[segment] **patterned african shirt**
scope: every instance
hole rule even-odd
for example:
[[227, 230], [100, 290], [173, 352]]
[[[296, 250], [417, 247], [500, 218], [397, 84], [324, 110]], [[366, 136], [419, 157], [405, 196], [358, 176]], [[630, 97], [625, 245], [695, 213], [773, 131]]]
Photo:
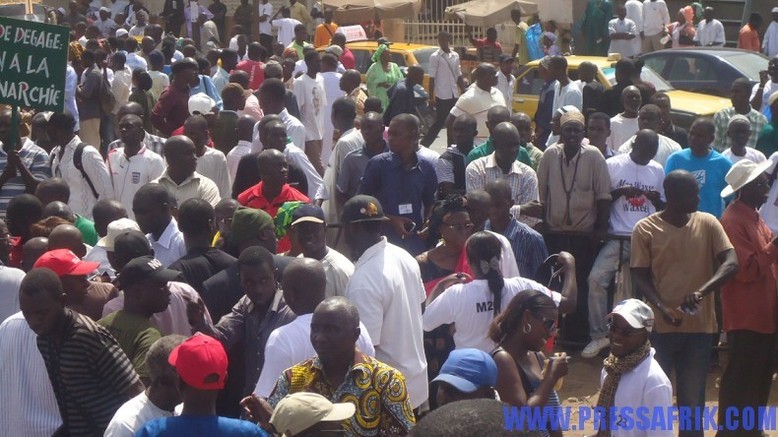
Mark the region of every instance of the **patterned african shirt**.
[[415, 417], [409, 399], [404, 376], [397, 370], [358, 351], [355, 354], [354, 364], [349, 371], [346, 380], [337, 388], [332, 387], [324, 374], [322, 365], [317, 356], [289, 368], [280, 377], [267, 402], [274, 407], [288, 394], [299, 392], [311, 392], [320, 394], [334, 403], [341, 402], [352, 402], [356, 407], [356, 414], [343, 425], [348, 436], [392, 436], [408, 434], [415, 424]]

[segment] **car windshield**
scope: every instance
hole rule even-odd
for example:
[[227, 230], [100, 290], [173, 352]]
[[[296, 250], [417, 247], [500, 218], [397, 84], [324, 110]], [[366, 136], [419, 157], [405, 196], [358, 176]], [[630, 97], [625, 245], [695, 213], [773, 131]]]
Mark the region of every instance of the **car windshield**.
[[424, 70], [424, 71], [428, 71], [429, 63], [430, 58], [432, 54], [438, 50], [436, 47], [432, 47], [428, 48], [425, 48], [412, 51], [415, 58], [420, 65]]
[[[658, 92], [660, 91], [664, 92], [669, 91], [674, 89], [671, 85], [655, 72], [649, 68], [644, 66], [641, 72], [641, 79], [646, 82], [653, 84]], [[615, 68], [610, 67], [608, 68], [603, 68], [602, 71], [604, 75], [611, 85], [612, 86], [616, 85], [615, 74]]]
[[733, 54], [725, 57], [724, 59], [744, 74], [749, 80], [759, 82], [759, 72], [767, 69], [769, 61], [767, 57], [758, 54], [750, 53], [733, 53]]

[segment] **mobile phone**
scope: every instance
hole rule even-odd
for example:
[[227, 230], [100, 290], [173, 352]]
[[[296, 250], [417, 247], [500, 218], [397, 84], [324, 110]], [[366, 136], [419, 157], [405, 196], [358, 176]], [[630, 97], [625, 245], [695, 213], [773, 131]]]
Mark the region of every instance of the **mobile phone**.
[[405, 222], [403, 226], [408, 233], [412, 233], [416, 230], [417, 224], [414, 222]]

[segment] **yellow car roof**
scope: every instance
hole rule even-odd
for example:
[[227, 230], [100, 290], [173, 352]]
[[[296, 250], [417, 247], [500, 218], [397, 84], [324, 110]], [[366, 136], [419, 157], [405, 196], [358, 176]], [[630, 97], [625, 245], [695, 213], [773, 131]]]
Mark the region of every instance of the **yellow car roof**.
[[[410, 51], [427, 48], [437, 48], [437, 46], [413, 43], [394, 42], [389, 46], [390, 50], [399, 51]], [[345, 43], [349, 48], [370, 49], [375, 50], [379, 44], [375, 41], [368, 40], [364, 41], [357, 41]]]

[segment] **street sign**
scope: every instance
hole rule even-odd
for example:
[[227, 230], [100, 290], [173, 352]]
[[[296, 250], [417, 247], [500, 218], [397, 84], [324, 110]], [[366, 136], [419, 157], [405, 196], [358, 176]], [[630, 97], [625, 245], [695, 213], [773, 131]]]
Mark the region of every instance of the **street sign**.
[[0, 17], [0, 102], [24, 108], [61, 112], [64, 106], [65, 94], [65, 82], [69, 37], [69, 29], [66, 27]]

